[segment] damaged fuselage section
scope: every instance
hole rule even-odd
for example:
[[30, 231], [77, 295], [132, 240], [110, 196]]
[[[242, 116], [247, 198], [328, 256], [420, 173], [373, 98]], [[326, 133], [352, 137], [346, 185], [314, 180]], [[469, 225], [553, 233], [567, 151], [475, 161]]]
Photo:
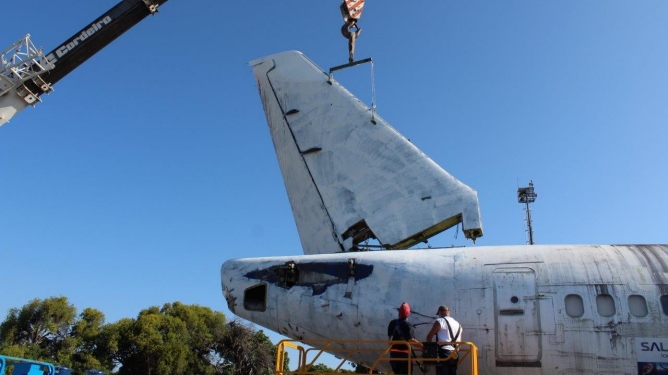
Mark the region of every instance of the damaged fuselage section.
[[229, 308], [233, 313], [288, 336], [302, 338], [325, 338], [321, 332], [317, 332], [299, 323], [304, 317], [324, 314], [348, 318], [357, 316], [359, 294], [355, 290], [365, 280], [371, 277], [374, 271], [374, 266], [367, 263], [362, 263], [346, 254], [331, 256], [323, 256], [330, 259], [306, 260], [296, 260], [285, 257], [275, 258], [229, 260], [223, 266], [223, 292]]
[[298, 264], [293, 261], [289, 261], [282, 265], [276, 265], [266, 268], [248, 272], [245, 276], [249, 279], [257, 281], [264, 284], [274, 284], [279, 287], [287, 289], [294, 287], [302, 287], [311, 288], [313, 296], [323, 294], [329, 286], [340, 284], [347, 284], [350, 282], [355, 282], [370, 276], [373, 269], [373, 265], [356, 264], [355, 259], [348, 259], [348, 262], [311, 262]]
[[[480, 350], [480, 373], [501, 375], [516, 374], [542, 375], [596, 373], [605, 368], [608, 375], [632, 374], [637, 365], [657, 353], [643, 353], [644, 347], [668, 347], [668, 245], [545, 245], [361, 252], [302, 256], [227, 260], [221, 270], [222, 289], [230, 310], [236, 315], [296, 340], [338, 340], [346, 342], [333, 349], [353, 349], [359, 340], [387, 340], [387, 323], [397, 317], [397, 308], [405, 301], [411, 305], [410, 321], [419, 340], [424, 340], [434, 320], [437, 306], [446, 303], [464, 328], [463, 339], [474, 343]], [[351, 357], [351, 361], [368, 366], [376, 360], [361, 352]]]

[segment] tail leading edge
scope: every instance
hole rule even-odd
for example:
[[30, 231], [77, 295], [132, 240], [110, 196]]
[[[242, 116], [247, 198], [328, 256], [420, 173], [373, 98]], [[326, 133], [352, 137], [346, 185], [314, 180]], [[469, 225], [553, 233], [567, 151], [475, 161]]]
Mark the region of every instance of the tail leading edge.
[[367, 239], [377, 239], [384, 249], [406, 249], [461, 222], [465, 236], [473, 240], [483, 235], [477, 192], [450, 175], [377, 115], [373, 125], [371, 109], [334, 80], [328, 83], [328, 74], [299, 52], [291, 51], [268, 56], [251, 62], [289, 199], [305, 254], [320, 254], [359, 250]]

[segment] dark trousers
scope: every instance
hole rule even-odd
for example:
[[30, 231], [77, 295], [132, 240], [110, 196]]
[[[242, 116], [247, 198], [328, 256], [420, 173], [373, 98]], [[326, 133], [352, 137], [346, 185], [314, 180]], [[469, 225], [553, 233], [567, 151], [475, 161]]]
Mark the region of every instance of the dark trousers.
[[[448, 359], [450, 360], [439, 362], [436, 368], [436, 375], [456, 375], [458, 359]], [[451, 350], [439, 349], [439, 358], [447, 358], [451, 354]]]
[[[408, 358], [408, 353], [390, 351], [390, 359], [402, 359], [399, 361], [391, 361], [390, 363], [394, 374], [402, 374], [404, 375], [409, 373], [409, 366], [412, 371], [412, 364], [409, 363]], [[413, 374], [413, 371], [410, 372]]]

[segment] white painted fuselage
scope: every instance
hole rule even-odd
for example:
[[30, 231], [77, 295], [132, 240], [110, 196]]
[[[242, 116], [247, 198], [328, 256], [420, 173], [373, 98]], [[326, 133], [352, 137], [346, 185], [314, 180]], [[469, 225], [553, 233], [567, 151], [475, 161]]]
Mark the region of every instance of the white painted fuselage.
[[[416, 339], [425, 341], [439, 305], [448, 304], [453, 317], [463, 325], [463, 339], [477, 345], [480, 374], [508, 375], [643, 374], [652, 367], [654, 375], [668, 374], [668, 245], [570, 245], [514, 246], [403, 250], [439, 232], [460, 223], [468, 238], [474, 239], [483, 235], [477, 192], [450, 175], [304, 55], [293, 51], [265, 57], [251, 63], [302, 245], [303, 256], [228, 260], [221, 269], [222, 288], [230, 310], [237, 315], [296, 340], [387, 340], [387, 326], [402, 302], [408, 302], [413, 310], [409, 320], [415, 327]], [[377, 354], [360, 353], [349, 359], [368, 366], [376, 360]], [[367, 239], [376, 239], [385, 251], [357, 251]], [[459, 372], [465, 374], [469, 367], [462, 366]]]
[[[412, 313], [408, 320], [414, 325], [417, 339], [424, 342], [438, 305], [447, 304], [464, 329], [463, 340], [473, 342], [479, 349], [480, 374], [637, 374], [639, 364], [650, 354], [660, 357], [668, 347], [668, 245], [552, 245], [548, 246], [516, 246], [367, 252], [230, 260], [223, 265], [221, 273], [223, 291], [230, 310], [239, 316], [294, 339], [385, 340], [388, 321], [396, 317], [396, 309], [404, 300], [411, 305]], [[375, 359], [361, 354], [352, 361], [368, 364]]]

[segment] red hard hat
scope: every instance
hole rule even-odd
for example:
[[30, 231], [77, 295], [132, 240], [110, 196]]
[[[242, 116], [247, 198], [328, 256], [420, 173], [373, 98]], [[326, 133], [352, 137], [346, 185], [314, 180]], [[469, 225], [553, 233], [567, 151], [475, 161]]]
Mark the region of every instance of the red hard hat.
[[410, 307], [407, 302], [403, 302], [401, 306], [400, 306], [398, 310], [399, 312], [399, 317], [402, 318], [407, 318], [410, 314]]

